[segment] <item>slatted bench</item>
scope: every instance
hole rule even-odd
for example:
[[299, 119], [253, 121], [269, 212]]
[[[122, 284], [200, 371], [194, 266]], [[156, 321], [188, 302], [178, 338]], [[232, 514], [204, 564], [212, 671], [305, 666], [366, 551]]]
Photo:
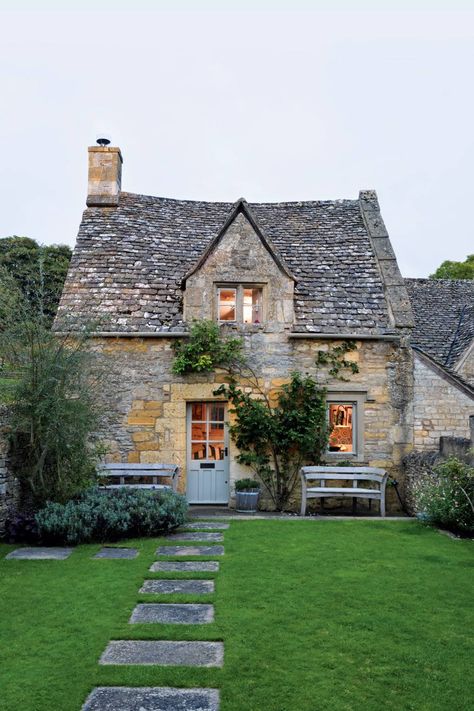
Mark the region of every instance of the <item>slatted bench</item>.
[[[315, 498], [323, 499], [328, 497], [343, 498], [361, 498], [378, 500], [380, 504], [380, 515], [385, 518], [385, 492], [388, 474], [384, 469], [370, 467], [356, 467], [318, 466], [301, 467], [300, 473], [302, 492], [301, 510], [300, 515], [305, 516], [308, 499]], [[377, 483], [379, 487], [367, 488], [358, 486], [360, 481], [365, 481]], [[332, 482], [352, 482], [352, 486], [326, 486], [327, 481]], [[318, 486], [307, 484], [312, 481], [319, 482]]]
[[[110, 463], [101, 465], [98, 475], [105, 478], [108, 481], [101, 487], [108, 489], [127, 487], [146, 489], [171, 489], [176, 492], [178, 483], [179, 473], [179, 466], [172, 464], [141, 464], [119, 463]], [[159, 478], [167, 478], [171, 480], [170, 484], [159, 483]], [[136, 482], [137, 478], [152, 480], [147, 483], [140, 482]]]

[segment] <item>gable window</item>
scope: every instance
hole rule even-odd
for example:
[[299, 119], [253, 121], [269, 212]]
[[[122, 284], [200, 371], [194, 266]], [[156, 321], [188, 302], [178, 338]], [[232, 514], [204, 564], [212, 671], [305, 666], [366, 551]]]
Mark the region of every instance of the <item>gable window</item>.
[[221, 323], [229, 323], [252, 324], [257, 325], [262, 323], [263, 317], [263, 291], [262, 287], [246, 285], [238, 285], [234, 286], [222, 286], [217, 289], [217, 307], [218, 321]]

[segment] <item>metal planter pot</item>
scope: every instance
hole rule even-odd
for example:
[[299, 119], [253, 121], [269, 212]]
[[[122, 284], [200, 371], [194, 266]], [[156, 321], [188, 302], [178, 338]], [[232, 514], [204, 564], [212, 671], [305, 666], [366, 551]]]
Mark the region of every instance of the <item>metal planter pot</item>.
[[259, 489], [254, 489], [252, 490], [240, 491], [236, 491], [236, 511], [244, 513], [255, 513], [258, 509], [258, 503], [259, 499], [260, 491]]

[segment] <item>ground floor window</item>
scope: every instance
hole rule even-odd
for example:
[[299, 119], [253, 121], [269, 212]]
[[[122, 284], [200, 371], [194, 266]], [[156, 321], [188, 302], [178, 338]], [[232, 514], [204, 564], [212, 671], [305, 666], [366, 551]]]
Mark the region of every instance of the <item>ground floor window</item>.
[[356, 403], [338, 402], [328, 402], [328, 418], [331, 430], [329, 438], [329, 451], [332, 452], [353, 454], [357, 452], [356, 429], [356, 423], [357, 407]]

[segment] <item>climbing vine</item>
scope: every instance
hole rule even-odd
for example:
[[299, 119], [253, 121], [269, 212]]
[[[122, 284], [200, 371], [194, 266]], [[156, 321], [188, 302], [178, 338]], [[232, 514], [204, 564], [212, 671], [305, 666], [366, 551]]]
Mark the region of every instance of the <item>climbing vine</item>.
[[232, 372], [244, 365], [243, 347], [243, 339], [236, 337], [229, 337], [223, 336], [216, 322], [205, 320], [193, 322], [190, 331], [190, 337], [184, 342], [177, 342], [174, 346], [175, 356], [172, 367], [173, 373], [181, 375], [192, 373], [204, 373], [213, 372], [217, 367]]

